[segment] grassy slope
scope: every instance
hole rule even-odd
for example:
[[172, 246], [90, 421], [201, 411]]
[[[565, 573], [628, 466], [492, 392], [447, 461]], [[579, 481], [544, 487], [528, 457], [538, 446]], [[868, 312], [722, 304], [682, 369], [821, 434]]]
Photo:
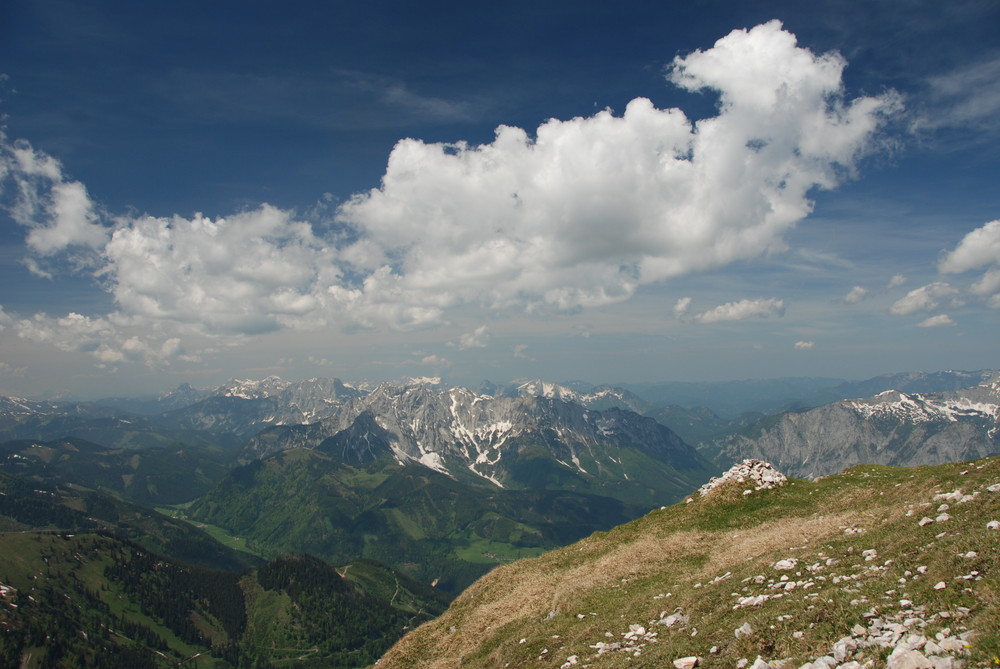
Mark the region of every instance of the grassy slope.
[[[781, 489], [744, 494], [738, 483], [724, 486], [711, 495], [651, 513], [641, 519], [538, 557], [498, 568], [463, 593], [445, 615], [406, 635], [382, 660], [378, 667], [562, 667], [573, 655], [581, 667], [669, 667], [674, 659], [697, 654], [705, 667], [732, 667], [740, 658], [791, 659], [791, 668], [830, 653], [833, 645], [856, 625], [867, 626], [873, 616], [901, 622], [908, 617], [927, 620], [920, 633], [930, 637], [941, 630], [953, 635], [967, 628], [977, 633], [967, 650], [973, 666], [992, 666], [1000, 648], [1000, 531], [986, 530], [986, 522], [1000, 518], [1000, 493], [985, 490], [1000, 481], [1000, 459], [912, 469], [865, 466], [814, 482], [794, 480]], [[658, 636], [631, 651], [597, 654], [596, 644], [624, 641], [631, 625], [641, 625]], [[678, 610], [690, 619], [674, 627], [650, 624]], [[956, 490], [979, 495], [962, 504], [933, 497]], [[757, 605], [739, 606], [740, 597], [783, 594]], [[936, 518], [943, 502], [951, 519], [919, 526], [921, 517]], [[792, 571], [777, 571], [773, 564], [789, 557], [800, 561]], [[883, 666], [887, 650], [870, 649], [867, 656]], [[782, 575], [799, 585], [788, 591], [776, 589]], [[734, 631], [747, 622], [755, 632], [739, 639]], [[866, 561], [863, 551], [877, 550], [877, 557]]]

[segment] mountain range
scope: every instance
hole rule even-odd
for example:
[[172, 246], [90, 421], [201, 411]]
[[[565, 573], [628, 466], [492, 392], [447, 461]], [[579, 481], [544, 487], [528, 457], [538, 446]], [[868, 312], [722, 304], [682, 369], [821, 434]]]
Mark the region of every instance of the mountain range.
[[[361, 667], [403, 632], [401, 621], [418, 622], [496, 567], [535, 557], [676, 503], [734, 462], [754, 458], [770, 461], [787, 474], [804, 478], [826, 477], [854, 464], [929, 465], [1000, 453], [1000, 374], [987, 370], [976, 372], [906, 373], [853, 382], [830, 379], [791, 379], [723, 384], [664, 384], [626, 387], [531, 380], [458, 389], [429, 378], [352, 385], [336, 379], [231, 381], [209, 391], [185, 385], [155, 398], [118, 398], [89, 402], [0, 398], [0, 533], [5, 549], [30, 561], [94, 553], [93, 564], [108, 569], [136, 550], [166, 565], [149, 585], [126, 590], [145, 566], [111, 584], [109, 575], [65, 565], [60, 580], [87, 575], [91, 596], [72, 586], [82, 610], [110, 608], [119, 618], [90, 617], [94, 625], [71, 629], [93, 635], [126, 622], [134, 633], [125, 646], [102, 633], [111, 656], [155, 667], [162, 652], [176, 664], [188, 654], [211, 654], [226, 667], [250, 662]], [[227, 586], [218, 602], [180, 597], [181, 606], [168, 615], [162, 601], [142, 600], [151, 591], [164, 594], [195, 577], [189, 568], [215, 569]], [[374, 627], [309, 622], [322, 597], [346, 597]], [[37, 617], [20, 617], [5, 609], [0, 624], [23, 631], [30, 641], [59, 616], [46, 607], [24, 606]], [[39, 645], [0, 645], [2, 658], [39, 653]], [[6, 581], [0, 568], [0, 581], [21, 591], [34, 571]], [[64, 642], [65, 652], [87, 658], [87, 644]], [[345, 590], [338, 585], [346, 572], [367, 576]], [[305, 578], [319, 584], [315, 598], [294, 584]], [[124, 611], [102, 592], [129, 603]], [[196, 635], [181, 620], [196, 621]], [[66, 540], [75, 550], [56, 550]]]
[[702, 452], [713, 455], [718, 462], [729, 463], [749, 458], [765, 459], [791, 475], [806, 478], [839, 473], [844, 467], [858, 464], [923, 465], [976, 459], [1000, 452], [1000, 376], [994, 375], [990, 381], [968, 388], [936, 393], [907, 393], [890, 389], [870, 398], [843, 400], [809, 410], [784, 413], [763, 419], [746, 428], [713, 442], [700, 445]]

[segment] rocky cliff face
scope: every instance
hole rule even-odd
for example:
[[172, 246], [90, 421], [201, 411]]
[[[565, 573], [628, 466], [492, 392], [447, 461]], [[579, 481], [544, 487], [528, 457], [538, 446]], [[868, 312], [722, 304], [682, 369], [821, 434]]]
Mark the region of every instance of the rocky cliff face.
[[761, 421], [746, 431], [732, 435], [709, 446], [720, 451], [719, 460], [733, 462], [751, 458], [767, 460], [789, 474], [798, 477], [813, 477], [837, 473], [855, 464], [925, 465], [976, 459], [1000, 452], [1000, 378], [977, 386], [949, 392], [922, 394], [887, 391], [870, 398], [845, 400], [802, 412], [787, 413]]

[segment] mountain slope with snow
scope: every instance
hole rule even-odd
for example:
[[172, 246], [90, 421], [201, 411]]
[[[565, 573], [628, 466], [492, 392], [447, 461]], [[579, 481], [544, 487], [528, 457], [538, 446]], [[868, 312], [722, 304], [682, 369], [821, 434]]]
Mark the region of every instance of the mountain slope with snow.
[[274, 452], [297, 447], [332, 449], [346, 460], [361, 462], [388, 451], [400, 463], [419, 464], [459, 480], [486, 481], [500, 488], [525, 489], [563, 489], [608, 494], [627, 501], [653, 506], [672, 500], [714, 472], [708, 463], [670, 430], [650, 419], [622, 409], [594, 411], [561, 399], [530, 396], [495, 397], [460, 388], [440, 389], [421, 384], [385, 384], [366, 395], [344, 403], [336, 413], [314, 424], [303, 426], [277, 426], [264, 430], [246, 443], [244, 457], [263, 457]]
[[704, 452], [716, 451], [720, 462], [734, 462], [749, 458], [765, 459], [793, 476], [812, 477], [833, 474], [855, 464], [925, 465], [974, 459], [1000, 453], [1000, 377], [979, 385], [959, 390], [927, 394], [886, 391], [870, 398], [845, 400], [802, 412], [791, 412], [764, 419], [746, 430], [701, 447]]

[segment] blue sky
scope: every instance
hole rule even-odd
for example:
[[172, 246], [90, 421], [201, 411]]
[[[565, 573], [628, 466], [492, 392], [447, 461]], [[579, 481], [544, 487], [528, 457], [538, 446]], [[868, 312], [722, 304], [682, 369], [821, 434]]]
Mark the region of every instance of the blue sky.
[[996, 368], [1000, 278], [1000, 9], [996, 2], [575, 2], [441, 3], [211, 2], [86, 3], [10, 1], [0, 6], [0, 309], [0, 394], [96, 396], [160, 391], [185, 381], [208, 387], [230, 378], [335, 376], [351, 380], [440, 375], [454, 384], [531, 377], [617, 382], [821, 376], [860, 379], [891, 371]]

